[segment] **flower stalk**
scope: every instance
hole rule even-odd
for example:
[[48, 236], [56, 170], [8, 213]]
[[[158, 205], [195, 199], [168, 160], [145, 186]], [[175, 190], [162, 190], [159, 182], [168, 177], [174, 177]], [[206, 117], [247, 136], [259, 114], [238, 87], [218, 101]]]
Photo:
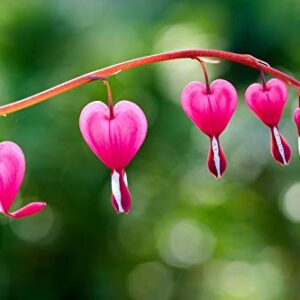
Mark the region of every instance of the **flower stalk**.
[[197, 57], [198, 58], [194, 58], [200, 63], [202, 70], [206, 86], [206, 92], [207, 94], [211, 94], [210, 84], [209, 82], [207, 70], [205, 64], [203, 60]]
[[114, 118], [113, 105], [113, 99], [111, 89], [109, 83], [107, 79], [103, 79], [103, 82], [107, 89], [108, 104], [110, 115], [109, 113], [109, 118], [112, 119]]
[[166, 61], [178, 59], [192, 59], [204, 57], [215, 58], [231, 61], [237, 63], [262, 71], [284, 81], [287, 85], [295, 87], [298, 91], [300, 88], [300, 81], [270, 66], [264, 62], [248, 54], [240, 54], [219, 50], [193, 49], [191, 50], [182, 50], [163, 53], [142, 57], [127, 61], [100, 69], [80, 76], [65, 82], [46, 90], [18, 101], [1, 106], [0, 107], [0, 115], [4, 116], [21, 110], [44, 101], [88, 83], [101, 79], [110, 77], [122, 71], [135, 68], [141, 66]]

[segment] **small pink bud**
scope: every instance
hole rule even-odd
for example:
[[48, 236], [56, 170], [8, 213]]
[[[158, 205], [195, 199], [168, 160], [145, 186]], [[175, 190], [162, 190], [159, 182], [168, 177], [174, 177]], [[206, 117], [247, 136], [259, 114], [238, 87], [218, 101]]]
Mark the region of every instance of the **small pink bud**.
[[299, 137], [300, 135], [300, 109], [299, 107], [295, 109], [294, 114], [294, 120], [297, 127], [298, 135]]
[[25, 171], [25, 158], [23, 152], [19, 146], [12, 142], [6, 141], [0, 143], [0, 210], [3, 214], [8, 216], [12, 218], [20, 218], [29, 216], [37, 213], [44, 209], [47, 203], [41, 202], [33, 202], [14, 212], [10, 212], [8, 211], [12, 205], [15, 198], [19, 190], [22, 183]]
[[112, 171], [111, 175], [112, 195], [111, 200], [113, 206], [117, 213], [129, 212], [131, 204], [131, 197], [128, 188], [127, 177], [125, 172], [125, 168], [133, 158], [143, 143], [147, 132], [147, 121], [143, 111], [135, 104], [125, 100], [117, 103], [113, 108], [113, 117], [108, 107], [103, 102], [97, 101], [88, 104], [82, 111], [80, 117], [80, 128], [84, 139], [90, 148], [103, 163]]
[[266, 87], [257, 83], [250, 85], [246, 91], [245, 96], [246, 102], [250, 108], [264, 124], [270, 128], [271, 144], [271, 152], [274, 159], [281, 165], [288, 165], [291, 158], [291, 149], [289, 145], [280, 133], [278, 127], [288, 96], [287, 87], [283, 82], [277, 79], [271, 79], [266, 83]]
[[297, 108], [296, 109], [294, 113], [294, 120], [297, 127], [298, 135], [298, 144], [299, 156], [300, 154], [300, 109], [299, 107]]
[[226, 128], [237, 106], [238, 96], [236, 91], [233, 85], [227, 81], [219, 79], [212, 82], [210, 86], [210, 92], [207, 92], [207, 86], [200, 82], [190, 82], [184, 89], [181, 96], [181, 103], [184, 111], [200, 130], [209, 137], [211, 141], [208, 156], [208, 168], [212, 174], [218, 178], [222, 177], [226, 167], [226, 159], [219, 142], [219, 137]]

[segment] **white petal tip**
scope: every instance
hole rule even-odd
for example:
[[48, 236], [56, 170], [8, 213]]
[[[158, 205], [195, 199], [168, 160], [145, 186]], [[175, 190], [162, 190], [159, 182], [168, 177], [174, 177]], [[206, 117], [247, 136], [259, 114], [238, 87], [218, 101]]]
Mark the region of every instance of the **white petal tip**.
[[120, 186], [119, 177], [120, 177], [119, 173], [114, 170], [111, 178], [112, 192], [113, 195], [116, 201], [116, 203], [118, 207], [118, 213], [123, 213], [125, 212], [122, 206], [121, 199], [121, 195]]
[[212, 148], [213, 152], [213, 158], [215, 166], [217, 173], [217, 178], [220, 179], [221, 177], [221, 168], [220, 164], [219, 147], [218, 142], [216, 138], [214, 136], [211, 141]]
[[289, 164], [287, 163], [285, 154], [281, 139], [280, 134], [277, 128], [275, 127], [274, 126], [273, 131], [274, 135], [278, 150], [281, 156], [283, 161], [283, 165], [285, 166]]

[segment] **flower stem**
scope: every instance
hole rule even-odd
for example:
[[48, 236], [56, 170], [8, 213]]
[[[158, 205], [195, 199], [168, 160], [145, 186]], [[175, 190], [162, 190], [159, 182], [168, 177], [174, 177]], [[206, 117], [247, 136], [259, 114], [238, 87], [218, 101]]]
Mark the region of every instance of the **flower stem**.
[[208, 75], [205, 64], [200, 58], [196, 57], [195, 59], [200, 63], [203, 73], [204, 79], [205, 79], [206, 87], [206, 92], [207, 94], [211, 94], [211, 91], [209, 82]]
[[271, 67], [262, 61], [248, 54], [240, 54], [219, 50], [213, 50], [195, 49], [193, 50], [185, 50], [175, 51], [157, 54], [134, 59], [100, 69], [80, 76], [29, 97], [23, 99], [6, 105], [0, 106], [0, 115], [6, 115], [26, 108], [78, 87], [96, 80], [110, 77], [122, 71], [153, 63], [178, 59], [194, 59], [198, 57], [212, 57], [230, 61], [263, 71], [285, 82], [285, 83], [298, 89], [300, 88], [300, 81], [276, 69]]
[[109, 84], [108, 80], [104, 79], [103, 82], [105, 85], [107, 89], [108, 104], [110, 113], [110, 119], [113, 119], [114, 118], [113, 105], [113, 101], [111, 89]]
[[262, 82], [263, 87], [263, 91], [267, 91], [267, 89], [268, 91], [267, 86], [265, 78], [265, 75], [263, 71], [261, 70], [260, 74]]

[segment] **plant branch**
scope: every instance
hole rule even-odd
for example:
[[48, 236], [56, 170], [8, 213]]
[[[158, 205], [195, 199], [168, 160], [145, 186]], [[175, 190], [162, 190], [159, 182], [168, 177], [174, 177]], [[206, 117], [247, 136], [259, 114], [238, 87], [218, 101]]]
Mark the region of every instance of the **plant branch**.
[[283, 81], [290, 86], [295, 87], [299, 92], [300, 86], [300, 81], [270, 66], [264, 62], [248, 54], [240, 54], [219, 50], [214, 50], [195, 49], [191, 50], [185, 50], [175, 51], [157, 54], [134, 59], [100, 69], [80, 76], [46, 90], [34, 95], [6, 105], [0, 106], [0, 115], [6, 115], [26, 108], [78, 87], [96, 80], [110, 77], [122, 71], [153, 63], [178, 59], [194, 59], [200, 57], [212, 57], [230, 61], [250, 67], [269, 74]]

